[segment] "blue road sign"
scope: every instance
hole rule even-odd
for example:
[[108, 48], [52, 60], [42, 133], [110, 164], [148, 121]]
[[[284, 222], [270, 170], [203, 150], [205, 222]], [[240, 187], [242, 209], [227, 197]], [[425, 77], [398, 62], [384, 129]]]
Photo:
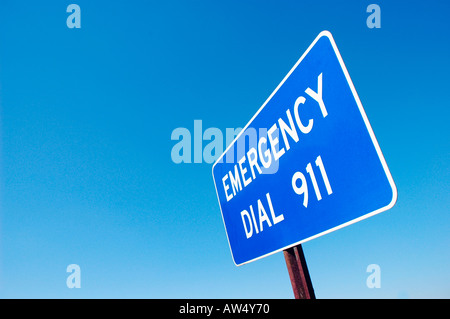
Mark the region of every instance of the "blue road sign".
[[288, 248], [341, 228], [391, 208], [397, 200], [397, 190], [367, 117], [332, 36], [328, 31], [322, 31], [249, 122], [213, 165], [213, 177], [233, 260], [237, 266]]

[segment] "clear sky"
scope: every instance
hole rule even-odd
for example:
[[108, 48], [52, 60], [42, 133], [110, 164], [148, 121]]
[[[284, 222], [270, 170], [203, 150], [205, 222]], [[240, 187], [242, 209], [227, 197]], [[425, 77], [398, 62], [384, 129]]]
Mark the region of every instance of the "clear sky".
[[[232, 260], [211, 174], [211, 163], [174, 164], [171, 157], [173, 130], [182, 126], [193, 132], [194, 120], [202, 120], [203, 130], [214, 126], [223, 131], [245, 125], [321, 31], [331, 31], [370, 121], [398, 189], [398, 202], [391, 210], [303, 244], [317, 298], [450, 298], [449, 214], [450, 200], [450, 106], [448, 93], [450, 85], [449, 3], [445, 1], [122, 1], [0, 1], [0, 119], [1, 123], [0, 246], [0, 298], [293, 298], [293, 294], [282, 252], [237, 268]], [[370, 29], [366, 24], [368, 4], [377, 3], [381, 10], [381, 28]], [[81, 271], [81, 289], [66, 287], [68, 264], [79, 264]], [[368, 264], [380, 265], [382, 287], [369, 289], [366, 284]], [[81, 28], [67, 28], [68, 4], [77, 3], [81, 9]]]

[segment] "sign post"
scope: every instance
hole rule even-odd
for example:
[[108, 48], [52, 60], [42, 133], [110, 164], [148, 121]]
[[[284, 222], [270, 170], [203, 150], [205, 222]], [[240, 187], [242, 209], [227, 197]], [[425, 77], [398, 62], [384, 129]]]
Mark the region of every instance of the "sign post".
[[306, 262], [301, 245], [299, 245], [289, 248], [283, 251], [289, 275], [295, 298], [298, 299], [315, 299], [315, 296], [310, 276], [308, 270]]
[[239, 266], [283, 250], [294, 287], [300, 297], [314, 296], [300, 244], [362, 220], [392, 208], [397, 199], [397, 190], [373, 131], [332, 35], [327, 31], [323, 31], [317, 37], [273, 92], [212, 167], [213, 178], [233, 260]]

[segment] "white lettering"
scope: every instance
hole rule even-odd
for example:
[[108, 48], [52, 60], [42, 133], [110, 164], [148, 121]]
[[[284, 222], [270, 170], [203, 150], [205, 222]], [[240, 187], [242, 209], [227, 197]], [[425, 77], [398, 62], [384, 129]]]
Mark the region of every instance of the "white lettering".
[[232, 194], [228, 195], [228, 192], [227, 192], [229, 188], [228, 183], [227, 185], [225, 181], [228, 179], [228, 174], [226, 174], [222, 179], [223, 184], [225, 193], [227, 200], [228, 201], [233, 198], [233, 195]]
[[245, 188], [252, 180], [252, 179], [250, 176], [249, 179], [247, 179], [245, 178], [245, 174], [247, 171], [248, 170], [244, 167], [242, 167], [242, 165], [245, 161], [246, 159], [244, 155], [238, 162], [242, 178], [244, 185]]
[[289, 109], [286, 112], [289, 122], [289, 126], [280, 118], [278, 121], [283, 138], [286, 148], [286, 150], [289, 150], [290, 148], [286, 133], [287, 132], [292, 139], [296, 142], [299, 140], [297, 132]]
[[273, 134], [278, 131], [276, 124], [274, 124], [268, 131], [268, 136], [271, 146], [272, 152], [274, 156], [274, 160], [277, 161], [285, 152], [284, 148], [281, 148], [278, 152], [277, 150], [277, 146], [279, 142], [278, 137], [273, 137]]
[[322, 74], [324, 73], [321, 73], [318, 77], [318, 89], [317, 93], [308, 87], [305, 91], [306, 93], [316, 101], [319, 103], [320, 109], [324, 118], [328, 115], [327, 111], [324, 104], [322, 97]]
[[304, 104], [306, 100], [303, 96], [299, 96], [295, 102], [294, 107], [294, 114], [296, 121], [297, 124], [299, 128], [302, 133], [307, 134], [311, 131], [313, 124], [313, 119], [310, 119], [307, 126], [305, 127], [302, 123], [300, 119], [298, 110], [300, 105], [300, 104]]
[[230, 178], [230, 182], [232, 186], [233, 193], [235, 196], [237, 192], [241, 190], [242, 190], [242, 186], [239, 175], [237, 165], [235, 165], [234, 168], [234, 177], [233, 174], [230, 170], [229, 174]]
[[[253, 228], [251, 218], [247, 210], [243, 210], [241, 213], [241, 215], [245, 232], [247, 239], [251, 237], [253, 233]], [[246, 218], [248, 221], [249, 228], [247, 228], [247, 224], [245, 220]]]

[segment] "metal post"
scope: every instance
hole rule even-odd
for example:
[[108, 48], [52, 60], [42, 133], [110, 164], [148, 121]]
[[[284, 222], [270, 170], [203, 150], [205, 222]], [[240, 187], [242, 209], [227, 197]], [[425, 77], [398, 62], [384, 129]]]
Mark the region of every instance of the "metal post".
[[308, 271], [306, 262], [301, 245], [299, 245], [289, 248], [283, 251], [289, 275], [295, 298], [298, 299], [316, 299], [312, 285], [311, 279]]

